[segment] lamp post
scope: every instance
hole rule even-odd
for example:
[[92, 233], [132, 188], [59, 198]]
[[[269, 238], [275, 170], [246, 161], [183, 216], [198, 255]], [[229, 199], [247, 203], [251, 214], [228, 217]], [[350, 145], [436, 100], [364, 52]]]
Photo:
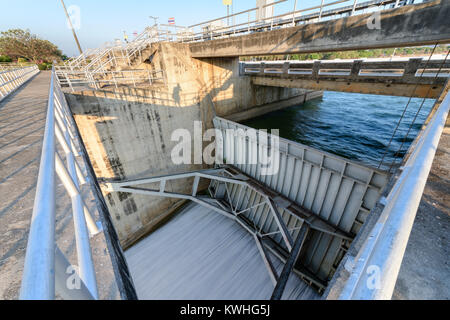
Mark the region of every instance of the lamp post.
[[230, 13], [229, 14], [230, 5], [232, 5], [232, 0], [222, 0], [224, 6], [225, 5], [227, 8], [227, 23], [228, 27], [230, 25], [229, 21], [229, 17]]

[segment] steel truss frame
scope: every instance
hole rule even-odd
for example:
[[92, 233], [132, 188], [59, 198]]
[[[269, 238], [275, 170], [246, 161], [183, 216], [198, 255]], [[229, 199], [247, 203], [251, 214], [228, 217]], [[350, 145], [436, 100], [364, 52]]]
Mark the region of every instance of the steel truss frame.
[[[343, 231], [304, 208], [297, 205], [233, 167], [227, 165], [216, 168], [148, 178], [118, 182], [103, 183], [108, 192], [121, 192], [190, 200], [208, 208], [235, 221], [254, 237], [258, 249], [274, 286], [274, 290], [271, 299], [280, 300], [290, 275], [293, 271], [309, 283], [313, 283], [321, 289], [325, 288], [326, 284], [310, 272], [294, 268], [308, 234], [311, 229], [347, 240], [352, 240], [353, 236]], [[279, 229], [277, 232], [264, 233], [251, 221], [241, 214], [245, 212], [260, 206], [268, 206]], [[261, 201], [248, 208], [241, 210], [233, 206], [230, 193], [227, 184], [237, 184], [251, 189], [262, 196]], [[287, 226], [278, 211], [278, 207], [285, 209], [289, 214], [303, 221], [297, 239], [293, 239]], [[191, 193], [180, 193], [170, 192], [165, 189], [167, 181], [193, 178]], [[224, 194], [218, 197], [216, 190], [211, 189], [211, 183], [209, 189], [211, 196], [197, 194], [201, 178], [215, 182], [223, 186]], [[283, 248], [276, 248], [280, 246], [274, 243], [270, 244], [270, 238], [266, 237], [275, 233], [281, 233], [283, 239], [287, 249], [287, 259]], [[269, 251], [286, 264], [279, 275], [268, 253]], [[159, 189], [145, 187], [141, 185], [159, 184]]]

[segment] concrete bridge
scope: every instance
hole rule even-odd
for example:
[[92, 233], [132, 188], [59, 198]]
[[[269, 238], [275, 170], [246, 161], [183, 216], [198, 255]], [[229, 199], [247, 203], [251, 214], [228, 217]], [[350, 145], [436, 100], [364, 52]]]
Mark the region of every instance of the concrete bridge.
[[194, 42], [189, 44], [190, 49], [194, 58], [228, 57], [285, 54], [357, 50], [377, 48], [388, 48], [409, 46], [430, 45], [438, 43], [450, 43], [450, 33], [447, 21], [450, 14], [450, 2], [438, 0], [415, 5], [410, 5], [392, 9], [379, 11], [379, 19], [381, 28], [369, 28], [368, 24], [373, 20], [373, 13], [362, 14], [320, 22], [303, 24], [298, 26], [281, 28], [263, 32], [256, 32], [241, 36], [232, 36], [209, 41]]
[[241, 63], [241, 75], [251, 76], [252, 84], [266, 86], [296, 88], [349, 92], [359, 93], [427, 98], [437, 98], [445, 85], [448, 75], [450, 64], [447, 60], [428, 60], [420, 58], [415, 58], [404, 61], [386, 59], [375, 61], [356, 60], [347, 62], [338, 60], [306, 62], [265, 62]]
[[[64, 298], [107, 298], [204, 297], [212, 288], [205, 279], [216, 279], [215, 268], [201, 269], [197, 262], [213, 258], [225, 271], [231, 258], [236, 261], [235, 270], [244, 270], [238, 281], [223, 287], [223, 297], [232, 297], [239, 283], [247, 287], [240, 298], [365, 298], [409, 297], [404, 288], [394, 289], [407, 242], [450, 106], [447, 83], [436, 69], [448, 69], [448, 61], [419, 61], [376, 63], [359, 61], [327, 64], [322, 62], [248, 65], [240, 63], [239, 56], [375, 48], [450, 42], [449, 1], [436, 1], [380, 11], [382, 30], [366, 28], [372, 14], [360, 14], [327, 21], [313, 22], [323, 16], [333, 17], [340, 12], [352, 13], [365, 7], [355, 1], [353, 7], [326, 13], [318, 6], [318, 16], [303, 17], [294, 10], [291, 16], [293, 23], [312, 22], [307, 24], [277, 29], [288, 24], [264, 18], [244, 35], [234, 32], [208, 31], [210, 38], [181, 33], [180, 40], [157, 28], [149, 28], [129, 44], [93, 50], [55, 69], [50, 76], [35, 78], [22, 87], [23, 82], [16, 82], [0, 105], [0, 110], [16, 111], [23, 92], [37, 98], [36, 90], [26, 91], [38, 79], [49, 84], [50, 95], [39, 108], [46, 111], [45, 130], [38, 131], [42, 141], [39, 175], [35, 169], [32, 176], [37, 182], [32, 218], [30, 205], [21, 215], [15, 201], [1, 209], [5, 217], [19, 216], [24, 227], [21, 248], [28, 239], [21, 293], [22, 298], [55, 298], [55, 292]], [[258, 159], [256, 149], [272, 150], [273, 145], [247, 135], [249, 129], [235, 122], [289, 106], [320, 96], [320, 89], [404, 95], [415, 86], [412, 96], [437, 98], [433, 111], [403, 162], [402, 169], [392, 174], [280, 138], [278, 157], [280, 171], [272, 175], [264, 175], [260, 164], [241, 163], [242, 159]], [[170, 138], [175, 129], [181, 129], [192, 136], [210, 127], [223, 133], [225, 165], [174, 164], [170, 153], [177, 143]], [[158, 297], [150, 286], [162, 272], [151, 258], [163, 253], [167, 240], [181, 227], [190, 237], [181, 237], [175, 241], [179, 246], [173, 257], [160, 260], [172, 272], [166, 276], [180, 286], [165, 286]], [[62, 271], [70, 262], [80, 266], [81, 291], [66, 291], [62, 285], [68, 278]], [[369, 261], [381, 267], [382, 287], [370, 292], [363, 286]], [[20, 274], [24, 253], [12, 245], [5, 254], [10, 272]], [[199, 294], [174, 295], [174, 288], [196, 287], [188, 281], [199, 275], [203, 275]], [[70, 239], [62, 237], [57, 221], [73, 217], [74, 224]], [[11, 179], [23, 170], [10, 165], [0, 185], [17, 184]], [[445, 133], [435, 163], [449, 163]], [[437, 184], [446, 185], [439, 179], [428, 184], [422, 204], [430, 203], [436, 195], [431, 189]], [[68, 206], [72, 205], [72, 216], [61, 210], [60, 193], [69, 192]], [[22, 139], [6, 133], [5, 146], [14, 146]], [[202, 243], [208, 243], [207, 252], [226, 252], [220, 255], [202, 256]], [[396, 76], [379, 77], [373, 73], [395, 69]], [[192, 246], [195, 259], [189, 259], [184, 255], [187, 243]], [[18, 297], [18, 281], [14, 281], [9, 297]], [[35, 120], [31, 113], [29, 126], [43, 124], [45, 119]], [[25, 160], [25, 166], [40, 154], [37, 149]], [[96, 285], [103, 276], [109, 288]], [[413, 262], [406, 264], [406, 274], [415, 268]], [[14, 191], [19, 197], [33, 188]], [[19, 154], [12, 150], [4, 162]], [[184, 275], [187, 270], [194, 270], [188, 280]], [[241, 134], [228, 135], [229, 128]], [[416, 254], [417, 243], [413, 243], [412, 254]], [[235, 249], [227, 249], [229, 243], [236, 244]], [[395, 1], [376, 1], [387, 5]], [[194, 215], [201, 220], [194, 225]], [[57, 175], [61, 185], [54, 183]]]

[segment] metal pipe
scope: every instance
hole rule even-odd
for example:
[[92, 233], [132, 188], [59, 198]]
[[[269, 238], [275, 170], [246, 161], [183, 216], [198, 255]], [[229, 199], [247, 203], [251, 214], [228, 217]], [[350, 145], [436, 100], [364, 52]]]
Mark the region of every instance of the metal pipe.
[[[56, 153], [55, 160], [55, 166], [56, 172], [68, 193], [71, 198], [75, 197], [80, 194], [79, 188], [75, 184], [71, 176], [65, 167], [60, 157]], [[86, 222], [88, 226], [89, 230], [92, 235], [98, 234], [100, 231], [96, 223], [92, 214], [87, 207], [83, 200], [81, 200], [83, 203], [85, 215]]]
[[295, 0], [294, 4], [294, 8], [292, 14], [292, 23], [295, 27], [295, 13], [297, 5], [297, 0]]
[[[74, 223], [74, 227], [76, 242], [77, 254], [79, 266], [79, 273], [81, 278], [86, 285], [92, 295], [96, 299], [98, 299], [98, 295], [95, 272], [92, 257], [87, 226], [84, 213], [83, 202], [80, 194], [79, 193], [72, 197], [72, 207]], [[69, 171], [71, 177], [75, 187], [79, 188], [77, 176], [77, 172], [75, 166], [75, 160], [72, 152], [70, 150], [66, 155]], [[69, 136], [66, 132], [66, 141], [69, 141]]]
[[428, 125], [405, 166], [393, 189], [387, 198], [385, 207], [377, 223], [372, 230], [360, 251], [355, 259], [356, 263], [353, 268], [350, 276], [339, 298], [344, 299], [391, 299], [408, 240], [433, 160], [450, 109], [450, 94], [447, 94], [441, 105]]
[[352, 11], [350, 15], [352, 16], [355, 12], [357, 3], [358, 0], [354, 0], [354, 5], [353, 3]]
[[318, 21], [322, 20], [321, 19], [323, 8], [324, 0], [321, 0], [320, 12], [319, 13]]
[[53, 101], [54, 87], [54, 73], [52, 73], [48, 103], [47, 116], [38, 179], [31, 223], [27, 246], [23, 276], [20, 293], [20, 299], [26, 300], [49, 299], [54, 299], [55, 295], [55, 277], [54, 279], [55, 267], [55, 151], [54, 100]]

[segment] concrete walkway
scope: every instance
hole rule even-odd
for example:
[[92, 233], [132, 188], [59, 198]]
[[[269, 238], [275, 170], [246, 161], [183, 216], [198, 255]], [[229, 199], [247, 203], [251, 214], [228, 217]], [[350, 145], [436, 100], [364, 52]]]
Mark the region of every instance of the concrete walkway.
[[[40, 161], [42, 144], [46, 115], [51, 72], [42, 72], [0, 103], [0, 300], [7, 299], [17, 299], [19, 294], [29, 230], [33, 207]], [[70, 199], [60, 181], [56, 179], [57, 184], [56, 195], [56, 240], [59, 247], [73, 265], [77, 265], [76, 245], [74, 234]], [[91, 238], [91, 246], [98, 283], [99, 298], [104, 299], [119, 299], [119, 294], [104, 234], [102, 232]], [[90, 183], [82, 186], [81, 190], [86, 203], [94, 214], [98, 215]], [[83, 161], [79, 161], [82, 170], [85, 171]], [[59, 155], [65, 154], [59, 149]]]

